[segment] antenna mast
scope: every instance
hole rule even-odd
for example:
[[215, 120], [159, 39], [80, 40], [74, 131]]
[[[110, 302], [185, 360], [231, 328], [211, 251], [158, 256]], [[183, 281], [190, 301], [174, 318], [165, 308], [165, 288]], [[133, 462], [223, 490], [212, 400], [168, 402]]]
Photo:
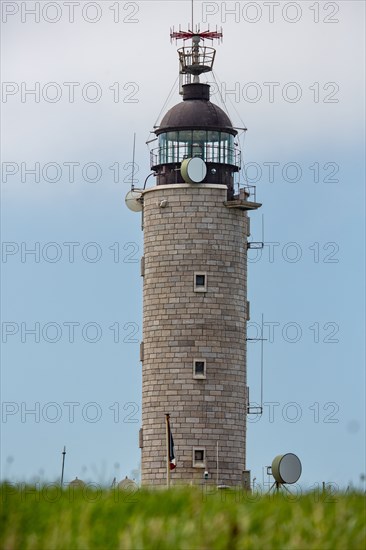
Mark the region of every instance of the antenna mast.
[[203, 73], [212, 71], [216, 52], [214, 48], [208, 47], [204, 45], [200, 46], [200, 42], [208, 39], [212, 41], [216, 39], [222, 40], [223, 35], [221, 30], [210, 31], [209, 29], [201, 32], [198, 25], [194, 31], [194, 0], [192, 0], [191, 9], [191, 24], [192, 28], [183, 32], [179, 27], [179, 31], [175, 31], [171, 28], [170, 38], [176, 40], [192, 40], [191, 46], [184, 46], [178, 49], [179, 60], [180, 64], [180, 93], [183, 93], [182, 88], [183, 84], [191, 83], [191, 78], [193, 75], [193, 83], [199, 83], [199, 75]]
[[263, 411], [263, 372], [264, 362], [263, 358], [264, 350], [264, 316], [262, 312], [261, 321], [261, 354], [260, 375], [261, 382], [260, 387], [260, 410]]
[[131, 189], [133, 192], [134, 188], [134, 182], [135, 164], [135, 147], [136, 137], [136, 133], [134, 133], [133, 143], [133, 147], [132, 164], [132, 178]]

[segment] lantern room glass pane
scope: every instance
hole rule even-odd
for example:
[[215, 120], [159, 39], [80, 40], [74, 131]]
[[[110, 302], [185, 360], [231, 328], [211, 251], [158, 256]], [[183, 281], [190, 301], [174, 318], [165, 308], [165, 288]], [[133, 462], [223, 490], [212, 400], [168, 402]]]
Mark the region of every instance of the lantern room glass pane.
[[168, 132], [167, 135], [167, 163], [173, 163], [178, 162], [179, 155], [178, 153], [179, 149], [178, 144], [178, 132], [174, 131], [175, 132]]
[[178, 132], [179, 146], [179, 157], [178, 162], [180, 162], [185, 159], [191, 157], [192, 130], [183, 130], [185, 131], [180, 131]]
[[161, 134], [159, 137], [159, 164], [163, 164], [167, 162], [167, 134]]
[[185, 158], [200, 157], [206, 162], [236, 165], [236, 160], [234, 140], [234, 136], [228, 132], [224, 132], [208, 130], [182, 130], [180, 131], [172, 131], [165, 133], [159, 135], [159, 154], [158, 156], [160, 164], [173, 163], [181, 163]]
[[194, 130], [192, 138], [192, 147], [191, 151], [192, 157], [199, 157], [206, 161], [206, 156], [207, 134], [207, 130]]

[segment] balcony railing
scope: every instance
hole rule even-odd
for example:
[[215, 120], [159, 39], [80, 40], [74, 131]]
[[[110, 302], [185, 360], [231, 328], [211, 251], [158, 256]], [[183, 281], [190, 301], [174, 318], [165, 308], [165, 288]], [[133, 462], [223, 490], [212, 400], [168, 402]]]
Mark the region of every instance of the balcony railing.
[[247, 201], [256, 203], [257, 202], [256, 195], [256, 186], [252, 185], [244, 184], [244, 185], [239, 187], [239, 194], [240, 198], [244, 198], [244, 200], [248, 200]]
[[214, 61], [216, 52], [214, 48], [203, 46], [194, 48], [190, 47], [183, 47], [178, 50], [182, 73], [189, 73], [194, 75], [198, 75], [204, 72], [212, 71]]

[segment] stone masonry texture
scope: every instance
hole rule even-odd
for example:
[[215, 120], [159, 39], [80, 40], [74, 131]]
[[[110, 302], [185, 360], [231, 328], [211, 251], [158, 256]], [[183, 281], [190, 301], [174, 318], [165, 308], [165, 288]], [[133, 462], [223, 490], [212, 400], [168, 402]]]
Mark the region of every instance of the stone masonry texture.
[[[246, 342], [247, 288], [247, 242], [248, 220], [246, 212], [224, 206], [227, 190], [224, 185], [193, 184], [156, 186], [144, 193], [143, 221], [144, 227], [143, 329], [142, 395], [142, 484], [149, 486], [166, 485], [166, 451], [165, 414], [169, 412], [177, 465], [171, 476], [171, 484], [201, 484], [205, 468], [209, 473], [208, 484], [216, 484], [217, 442], [219, 455], [219, 483], [233, 486], [241, 484], [243, 471], [246, 467]], [[194, 292], [194, 272], [207, 273], [207, 292]], [[206, 360], [206, 379], [195, 379], [193, 375], [193, 360]], [[206, 449], [206, 463], [204, 467], [193, 467], [193, 448]], [[165, 207], [161, 207], [162, 201], [167, 201]]]

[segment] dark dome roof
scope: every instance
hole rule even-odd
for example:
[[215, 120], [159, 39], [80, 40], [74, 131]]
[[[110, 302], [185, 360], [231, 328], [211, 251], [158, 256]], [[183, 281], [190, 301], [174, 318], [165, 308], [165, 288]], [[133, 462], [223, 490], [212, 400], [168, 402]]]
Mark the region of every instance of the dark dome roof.
[[203, 84], [191, 84], [185, 86], [183, 101], [169, 110], [163, 118], [159, 127], [156, 131], [157, 135], [168, 130], [181, 129], [207, 129], [227, 131], [235, 135], [238, 133], [233, 129], [230, 119], [221, 108], [206, 99], [196, 99], [197, 95], [192, 93], [192, 88], [197, 86], [197, 92], [199, 87], [208, 86]]

